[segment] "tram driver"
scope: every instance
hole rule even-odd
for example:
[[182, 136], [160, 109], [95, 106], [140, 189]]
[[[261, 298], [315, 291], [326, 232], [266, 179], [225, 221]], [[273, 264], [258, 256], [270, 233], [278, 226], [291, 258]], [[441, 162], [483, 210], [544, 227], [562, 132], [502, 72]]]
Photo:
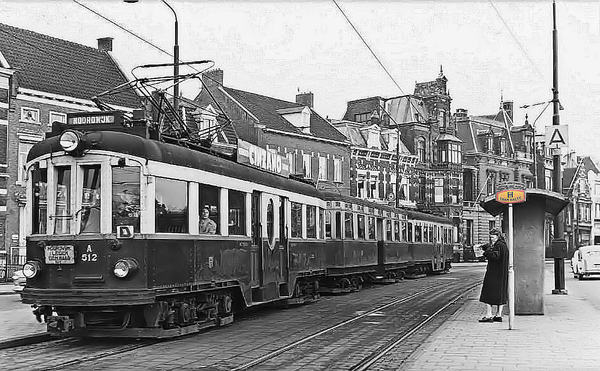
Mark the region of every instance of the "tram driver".
[[200, 234], [215, 234], [216, 232], [216, 223], [212, 220], [209, 217], [210, 213], [207, 207], [202, 210], [202, 214], [200, 222], [199, 229]]

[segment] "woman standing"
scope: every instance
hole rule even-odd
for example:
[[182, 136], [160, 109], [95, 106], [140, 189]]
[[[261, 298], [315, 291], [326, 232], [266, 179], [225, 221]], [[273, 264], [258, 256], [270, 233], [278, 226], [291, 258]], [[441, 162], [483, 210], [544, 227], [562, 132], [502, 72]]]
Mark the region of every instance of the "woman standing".
[[[502, 309], [508, 298], [508, 266], [509, 254], [507, 246], [499, 230], [495, 228], [490, 231], [491, 245], [488, 245], [483, 254], [486, 258], [488, 262], [480, 297], [480, 301], [486, 304], [486, 316], [480, 319], [479, 322], [502, 322]], [[495, 315], [493, 315], [493, 306], [495, 306]]]

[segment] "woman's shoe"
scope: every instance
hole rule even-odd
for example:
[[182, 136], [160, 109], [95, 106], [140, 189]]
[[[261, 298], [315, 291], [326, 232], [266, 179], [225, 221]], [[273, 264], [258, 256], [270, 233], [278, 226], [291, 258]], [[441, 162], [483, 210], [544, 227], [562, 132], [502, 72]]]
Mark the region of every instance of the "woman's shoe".
[[480, 319], [479, 318], [479, 322], [484, 323], [491, 323], [495, 320], [491, 317], [484, 317]]
[[494, 322], [502, 322], [502, 317], [500, 316], [494, 316], [493, 319]]

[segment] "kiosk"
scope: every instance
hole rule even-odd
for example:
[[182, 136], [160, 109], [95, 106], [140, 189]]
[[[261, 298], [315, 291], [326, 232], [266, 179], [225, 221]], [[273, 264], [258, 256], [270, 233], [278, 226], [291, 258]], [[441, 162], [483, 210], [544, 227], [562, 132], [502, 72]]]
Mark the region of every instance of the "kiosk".
[[[508, 235], [508, 231], [504, 230], [508, 238], [512, 239], [514, 270], [514, 303], [509, 303], [510, 307], [514, 308], [514, 315], [544, 315], [544, 275], [546, 234], [545, 227], [546, 213], [555, 216], [563, 210], [569, 203], [568, 199], [562, 195], [555, 192], [539, 189], [526, 189], [525, 194], [526, 200], [520, 203], [506, 204], [498, 201], [495, 194], [488, 196], [481, 202], [481, 206], [489, 213], [495, 216], [503, 214], [504, 227], [509, 225], [508, 214], [508, 207], [513, 208], [513, 236]], [[501, 184], [498, 188], [505, 189], [515, 188], [515, 182], [508, 184]]]

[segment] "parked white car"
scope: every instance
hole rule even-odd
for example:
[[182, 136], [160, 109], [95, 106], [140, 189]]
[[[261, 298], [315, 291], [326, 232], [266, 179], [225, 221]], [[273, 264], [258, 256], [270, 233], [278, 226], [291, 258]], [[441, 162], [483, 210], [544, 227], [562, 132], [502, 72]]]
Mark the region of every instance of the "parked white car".
[[571, 266], [573, 271], [574, 277], [581, 280], [585, 277], [588, 277], [592, 275], [600, 275], [600, 245], [590, 245], [588, 246], [583, 246], [576, 250], [571, 261]]

